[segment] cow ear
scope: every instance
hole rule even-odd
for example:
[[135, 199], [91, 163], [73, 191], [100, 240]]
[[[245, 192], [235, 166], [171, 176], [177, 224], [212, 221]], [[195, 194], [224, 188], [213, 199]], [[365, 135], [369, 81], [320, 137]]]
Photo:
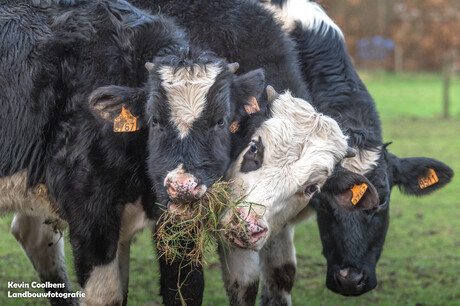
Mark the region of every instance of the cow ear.
[[137, 126], [138, 128], [142, 120], [142, 107], [140, 107], [138, 90], [132, 88], [120, 86], [104, 86], [96, 89], [90, 94], [88, 103], [91, 111], [96, 118], [106, 123], [113, 124], [119, 116], [124, 116], [124, 119], [137, 121]]
[[265, 78], [263, 69], [256, 69], [258, 70], [253, 70], [245, 74], [235, 77], [232, 84], [231, 96], [235, 112], [234, 119], [235, 121], [239, 121], [243, 116], [260, 111], [259, 102], [265, 87]]
[[453, 170], [445, 164], [435, 159], [423, 157], [400, 158], [388, 152], [388, 160], [391, 177], [391, 186], [397, 185], [406, 194], [418, 196], [423, 196], [443, 187], [450, 182], [454, 175]]
[[338, 165], [332, 176], [328, 179], [323, 187], [322, 192], [326, 192], [333, 195], [334, 203], [341, 209], [347, 211], [369, 210], [379, 207], [379, 198], [377, 190], [367, 178], [359, 174], [350, 171]]

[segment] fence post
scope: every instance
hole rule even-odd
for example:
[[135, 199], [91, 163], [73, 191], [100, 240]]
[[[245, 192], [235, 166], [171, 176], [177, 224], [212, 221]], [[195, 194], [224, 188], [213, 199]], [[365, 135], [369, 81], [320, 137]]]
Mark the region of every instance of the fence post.
[[449, 55], [445, 54], [443, 58], [443, 117], [447, 119], [449, 116], [449, 91], [451, 75], [451, 59]]

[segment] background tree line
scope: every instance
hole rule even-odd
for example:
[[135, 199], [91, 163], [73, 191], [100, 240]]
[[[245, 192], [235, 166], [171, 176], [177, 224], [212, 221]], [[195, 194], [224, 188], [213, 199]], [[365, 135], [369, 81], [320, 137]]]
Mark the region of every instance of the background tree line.
[[[454, 0], [316, 0], [323, 6], [327, 12], [342, 29], [345, 35], [348, 49], [358, 67], [363, 68], [385, 68], [389, 70], [441, 70], [444, 60], [448, 58], [451, 66], [455, 71], [460, 71], [460, 1]], [[388, 56], [384, 58], [377, 56], [362, 54], [361, 45], [366, 49], [366, 39], [371, 40], [373, 37], [375, 41], [390, 41], [394, 44], [389, 46]]]

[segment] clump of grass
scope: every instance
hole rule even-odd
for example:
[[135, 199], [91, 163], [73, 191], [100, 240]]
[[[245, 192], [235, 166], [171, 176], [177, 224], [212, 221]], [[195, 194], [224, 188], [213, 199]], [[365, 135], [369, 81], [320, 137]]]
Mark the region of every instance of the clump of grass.
[[[160, 257], [164, 255], [166, 262], [182, 261], [193, 262], [198, 265], [207, 264], [205, 253], [212, 253], [217, 249], [216, 239], [221, 239], [219, 233], [227, 229], [221, 225], [224, 212], [228, 210], [232, 214], [231, 218], [242, 224], [246, 221], [241, 218], [236, 212], [235, 208], [242, 203], [246, 205], [252, 205], [256, 203], [249, 203], [244, 201], [247, 195], [235, 201], [232, 201], [230, 183], [222, 181], [218, 181], [211, 186], [203, 196], [197, 202], [180, 205], [178, 210], [166, 209], [157, 222], [156, 239]], [[242, 226], [243, 231], [246, 228]]]

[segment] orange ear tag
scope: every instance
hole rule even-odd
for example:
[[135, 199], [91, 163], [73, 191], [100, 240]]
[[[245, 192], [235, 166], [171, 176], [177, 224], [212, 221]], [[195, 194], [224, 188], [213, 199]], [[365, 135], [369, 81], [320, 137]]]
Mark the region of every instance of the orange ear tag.
[[355, 205], [356, 205], [363, 196], [365, 193], [368, 187], [366, 183], [362, 183], [361, 185], [355, 185], [350, 189], [352, 192], [353, 196], [351, 200], [352, 204]]
[[439, 182], [439, 180], [434, 170], [435, 169], [428, 169], [426, 172], [418, 177], [418, 183], [420, 187], [420, 189], [424, 189]]
[[248, 101], [249, 105], [244, 105], [244, 107], [246, 111], [248, 114], [252, 114], [257, 112], [261, 110], [260, 109], [257, 101], [255, 97], [250, 97], [252, 98]]
[[137, 122], [137, 117], [133, 116], [129, 109], [125, 109], [123, 105], [122, 107], [122, 111], [120, 115], [118, 117], [114, 119], [114, 124], [113, 131], [116, 132], [133, 132], [139, 130], [139, 126]]
[[231, 133], [236, 133], [238, 131], [239, 127], [239, 123], [238, 121], [234, 121], [229, 127]]

